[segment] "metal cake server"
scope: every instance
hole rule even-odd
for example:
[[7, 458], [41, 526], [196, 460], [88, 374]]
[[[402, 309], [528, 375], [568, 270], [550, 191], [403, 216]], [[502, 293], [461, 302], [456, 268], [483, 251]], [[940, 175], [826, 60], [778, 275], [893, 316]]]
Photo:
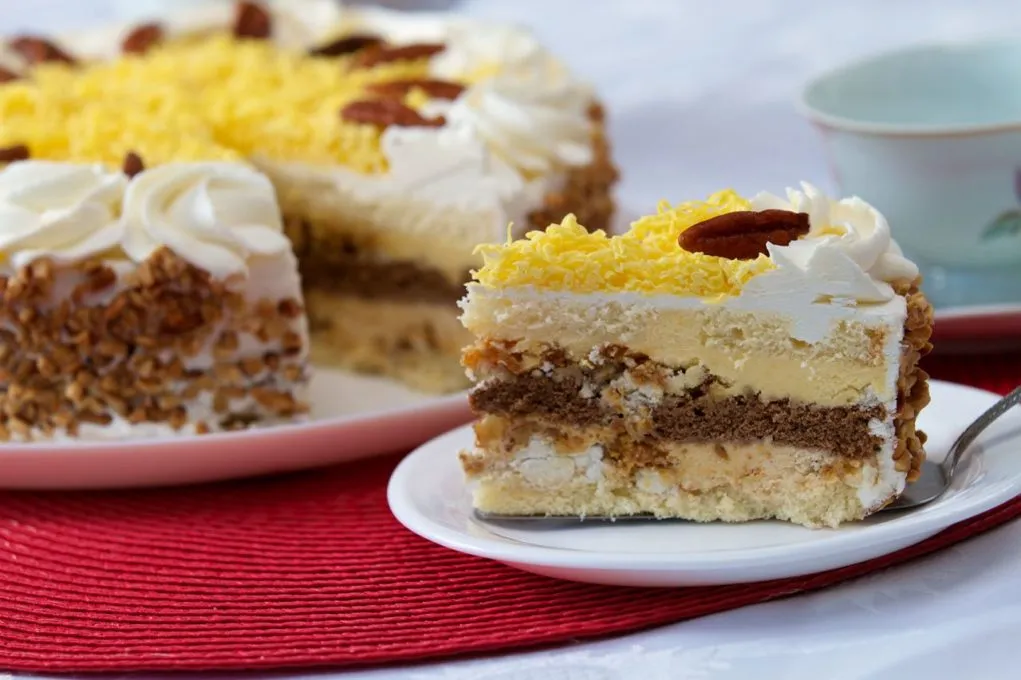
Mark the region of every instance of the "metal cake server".
[[[994, 404], [972, 422], [959, 436], [951, 446], [944, 460], [939, 463], [928, 461], [923, 463], [919, 478], [908, 486], [901, 496], [883, 508], [880, 512], [900, 511], [925, 505], [938, 499], [950, 486], [956, 473], [962, 468], [962, 463], [976, 450], [969, 447], [985, 429], [1009, 410], [1021, 402], [1021, 387], [1018, 387]], [[597, 515], [587, 515], [583, 517], [552, 515], [508, 515], [474, 510], [474, 517], [484, 521], [547, 524], [561, 526], [566, 523], [591, 522], [643, 521], [656, 520], [652, 514], [640, 514], [619, 516]]]

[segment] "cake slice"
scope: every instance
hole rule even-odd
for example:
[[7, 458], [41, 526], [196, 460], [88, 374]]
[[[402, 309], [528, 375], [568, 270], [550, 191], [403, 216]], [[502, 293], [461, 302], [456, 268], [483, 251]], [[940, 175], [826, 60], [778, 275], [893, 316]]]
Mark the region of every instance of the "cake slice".
[[469, 399], [477, 416], [475, 449], [462, 453], [463, 468], [474, 486], [474, 506], [483, 512], [518, 515], [628, 515], [642, 513], [701, 521], [776, 518], [814, 527], [861, 519], [893, 500], [917, 474], [923, 459], [924, 434], [915, 429], [915, 416], [928, 401], [927, 378], [917, 362], [930, 348], [932, 309], [918, 288], [918, 269], [902, 255], [883, 216], [859, 198], [832, 200], [807, 184], [784, 199], [764, 193], [749, 200], [727, 190], [702, 201], [662, 207], [618, 237], [586, 232], [572, 217], [523, 239], [483, 249], [485, 261], [462, 302], [464, 326], [477, 338], [463, 353], [463, 362], [476, 384]]
[[142, 158], [131, 153], [120, 170], [101, 165], [26, 160], [13, 162], [0, 170], [0, 315], [0, 439], [21, 441], [57, 438], [120, 438], [209, 432], [291, 420], [306, 412], [308, 336], [296, 259], [284, 234], [273, 187], [267, 178], [243, 163], [169, 163], [146, 170]]

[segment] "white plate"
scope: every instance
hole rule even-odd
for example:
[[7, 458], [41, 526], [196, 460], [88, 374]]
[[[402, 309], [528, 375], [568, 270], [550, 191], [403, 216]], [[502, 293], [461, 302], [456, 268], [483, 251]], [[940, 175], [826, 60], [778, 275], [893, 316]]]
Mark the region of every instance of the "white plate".
[[310, 394], [312, 412], [308, 422], [235, 432], [173, 438], [18, 444], [0, 444], [0, 488], [51, 489], [175, 485], [294, 470], [349, 461], [370, 456], [404, 450], [470, 419], [465, 392], [442, 398], [413, 392], [391, 381], [319, 368], [314, 374]]
[[[740, 524], [664, 522], [578, 525], [570, 528], [511, 527], [476, 521], [471, 514], [470, 496], [459, 467], [457, 452], [472, 445], [471, 428], [462, 426], [420, 447], [401, 462], [391, 478], [387, 494], [391, 510], [401, 523], [424, 538], [465, 553], [490, 558], [530, 572], [577, 581], [630, 586], [683, 586], [751, 582], [809, 574], [861, 562], [912, 545], [951, 525], [995, 507], [1021, 493], [1021, 410], [1014, 410], [992, 426], [975, 445], [982, 449], [943, 499], [918, 509], [898, 514], [882, 514], [834, 530], [806, 528], [781, 522], [763, 521]], [[999, 397], [992, 393], [949, 383], [931, 381], [932, 402], [920, 415], [921, 426], [929, 435], [928, 452], [932, 459], [941, 459], [958, 433]]]

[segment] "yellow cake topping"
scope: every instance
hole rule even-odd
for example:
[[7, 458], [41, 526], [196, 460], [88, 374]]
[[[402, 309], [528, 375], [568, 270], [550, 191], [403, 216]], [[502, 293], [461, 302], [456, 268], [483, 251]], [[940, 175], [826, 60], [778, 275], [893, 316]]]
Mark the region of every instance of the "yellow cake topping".
[[678, 236], [685, 229], [720, 214], [751, 209], [748, 200], [729, 189], [710, 196], [707, 200], [683, 203], [675, 206], [662, 202], [656, 214], [637, 219], [626, 233], [611, 237], [601, 230], [589, 233], [571, 214], [558, 225], [552, 225], [544, 232], [532, 231], [522, 239], [499, 245], [483, 245], [478, 248], [484, 259], [484, 265], [474, 276], [487, 287], [533, 286], [539, 289], [582, 293], [603, 292], [635, 292], [712, 298], [737, 294], [749, 279], [774, 267], [772, 261], [764, 254], [753, 260], [734, 260], [685, 251], [678, 244]]
[[[153, 48], [143, 56], [125, 56], [110, 62], [71, 67], [46, 63], [34, 69], [29, 79], [0, 86], [0, 147], [26, 143], [33, 158], [118, 164], [128, 150], [138, 152], [148, 165], [177, 160], [211, 160], [259, 156], [280, 160], [329, 165], [341, 164], [367, 174], [388, 169], [379, 145], [379, 127], [342, 121], [340, 110], [349, 102], [373, 97], [365, 92], [372, 83], [428, 77], [427, 59], [405, 60], [379, 64], [369, 68], [350, 68], [352, 57], [318, 58], [284, 50], [268, 41], [236, 39], [226, 32], [199, 38], [177, 40]], [[416, 90], [405, 97], [403, 102], [416, 109], [428, 100]]]

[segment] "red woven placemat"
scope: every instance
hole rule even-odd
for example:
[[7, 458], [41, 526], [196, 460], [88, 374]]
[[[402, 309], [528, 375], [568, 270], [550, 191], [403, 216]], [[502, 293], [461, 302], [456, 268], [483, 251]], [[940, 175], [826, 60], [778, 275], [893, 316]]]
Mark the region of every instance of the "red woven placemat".
[[[922, 555], [1008, 521], [1021, 514], [1021, 499], [954, 527], [913, 548], [871, 562], [813, 576], [749, 585], [663, 590], [610, 588], [550, 580], [438, 548], [402, 530], [388, 512], [384, 488], [396, 457], [301, 474], [181, 489], [110, 492], [0, 494], [0, 669], [44, 671], [231, 669], [408, 662], [459, 654], [512, 649], [625, 632], [712, 613], [822, 587]], [[1021, 357], [1000, 356], [929, 362], [935, 375], [1004, 392], [1021, 380]]]

